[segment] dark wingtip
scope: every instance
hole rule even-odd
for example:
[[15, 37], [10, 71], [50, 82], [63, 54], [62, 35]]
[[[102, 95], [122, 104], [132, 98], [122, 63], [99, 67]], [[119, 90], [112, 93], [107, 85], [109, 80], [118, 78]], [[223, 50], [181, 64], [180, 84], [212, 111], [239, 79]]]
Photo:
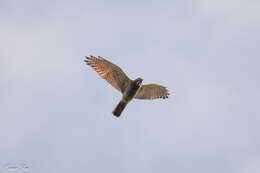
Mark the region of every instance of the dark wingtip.
[[85, 59], [84, 62], [86, 62], [87, 65], [90, 65], [90, 61], [87, 59]]
[[85, 61], [87, 65], [91, 65], [91, 62], [95, 57], [91, 55], [89, 56], [85, 56], [86, 60], [85, 58], [84, 63]]
[[162, 97], [164, 99], [169, 98], [170, 93], [168, 91], [168, 89], [166, 95]]

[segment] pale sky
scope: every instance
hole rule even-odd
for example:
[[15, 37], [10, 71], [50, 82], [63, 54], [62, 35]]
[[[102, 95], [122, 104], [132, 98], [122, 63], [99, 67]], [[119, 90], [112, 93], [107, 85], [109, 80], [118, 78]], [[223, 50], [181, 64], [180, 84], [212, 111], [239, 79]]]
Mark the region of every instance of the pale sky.
[[[260, 86], [259, 74], [260, 56], [260, 0], [220, 0], [208, 1], [204, 0], [146, 1], [57, 1], [36, 1], [0, 0], [0, 117], [0, 172], [11, 172], [6, 169], [6, 164], [27, 164], [29, 173], [54, 173], [89, 172], [93, 173], [114, 172], [131, 173], [135, 172], [222, 173], [260, 173], [260, 120], [259, 116]], [[83, 62], [85, 55], [100, 55], [120, 66], [131, 79], [142, 77], [145, 83], [157, 83], [168, 87], [171, 94], [169, 99], [148, 101], [134, 100], [127, 106], [119, 119], [112, 116], [112, 111], [121, 98], [121, 94], [109, 85], [92, 69]], [[26, 172], [21, 169], [12, 172]]]

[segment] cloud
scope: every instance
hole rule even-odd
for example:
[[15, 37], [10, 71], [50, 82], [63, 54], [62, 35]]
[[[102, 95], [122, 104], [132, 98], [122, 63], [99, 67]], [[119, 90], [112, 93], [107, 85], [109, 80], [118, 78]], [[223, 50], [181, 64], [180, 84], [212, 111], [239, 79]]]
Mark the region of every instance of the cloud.
[[[0, 164], [14, 160], [23, 160], [35, 172], [58, 171], [69, 172], [73, 171], [102, 172], [106, 170], [117, 172], [132, 172], [137, 170], [144, 172], [156, 172], [163, 170], [170, 172], [252, 172], [258, 169], [259, 155], [257, 148], [259, 144], [258, 92], [259, 54], [257, 46], [259, 42], [258, 1], [220, 1], [210, 2], [202, 1], [149, 2], [115, 3], [80, 1], [74, 3], [54, 1], [37, 3], [33, 1], [19, 2], [8, 1], [2, 2], [0, 55], [1, 61], [1, 110], [0, 135], [3, 140], [1, 151]], [[122, 96], [82, 62], [84, 55], [101, 55], [120, 66], [130, 78], [143, 77], [145, 83], [157, 83], [167, 86], [171, 93], [170, 99], [166, 100], [143, 101], [135, 100], [130, 103], [120, 119], [115, 119], [110, 113]]]

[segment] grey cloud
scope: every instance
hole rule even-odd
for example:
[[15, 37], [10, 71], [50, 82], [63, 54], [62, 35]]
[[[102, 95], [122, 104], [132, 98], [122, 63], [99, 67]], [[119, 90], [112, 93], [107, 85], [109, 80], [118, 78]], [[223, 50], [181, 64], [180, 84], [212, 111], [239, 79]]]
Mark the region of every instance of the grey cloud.
[[[255, 1], [188, 1], [120, 3], [115, 1], [109, 3], [100, 1], [80, 1], [73, 3], [69, 2], [47, 1], [39, 3], [34, 1], [2, 1], [1, 5], [0, 52], [1, 61], [0, 68], [1, 109], [0, 134], [2, 141], [0, 151], [0, 163], [23, 161], [28, 165], [31, 172], [105, 172], [203, 172], [259, 172], [260, 154], [259, 147], [259, 82], [259, 50], [259, 21], [257, 8], [260, 4]], [[110, 113], [120, 98], [120, 94], [83, 63], [84, 56], [90, 54], [103, 56], [122, 67], [131, 79], [142, 75], [145, 83], [159, 83], [168, 87], [172, 96], [167, 100], [144, 101], [136, 100], [131, 102], [120, 119], [115, 119]]]

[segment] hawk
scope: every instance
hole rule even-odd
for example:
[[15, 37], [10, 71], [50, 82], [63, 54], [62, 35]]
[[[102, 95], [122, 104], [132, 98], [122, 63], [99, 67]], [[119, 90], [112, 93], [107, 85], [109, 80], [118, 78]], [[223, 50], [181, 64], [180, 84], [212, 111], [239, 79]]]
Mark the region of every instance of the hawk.
[[143, 79], [139, 77], [138, 79], [132, 80], [125, 74], [121, 68], [105, 59], [104, 58], [99, 56], [95, 57], [91, 55], [90, 57], [86, 56], [84, 62], [85, 60], [86, 64], [91, 66], [96, 72], [116, 89], [122, 93], [122, 98], [121, 100], [113, 111], [112, 113], [118, 118], [126, 106], [133, 98], [138, 99], [149, 99], [164, 98], [162, 99], [168, 98], [169, 94], [168, 90], [163, 86], [156, 84], [148, 84], [142, 85], [142, 83]]

